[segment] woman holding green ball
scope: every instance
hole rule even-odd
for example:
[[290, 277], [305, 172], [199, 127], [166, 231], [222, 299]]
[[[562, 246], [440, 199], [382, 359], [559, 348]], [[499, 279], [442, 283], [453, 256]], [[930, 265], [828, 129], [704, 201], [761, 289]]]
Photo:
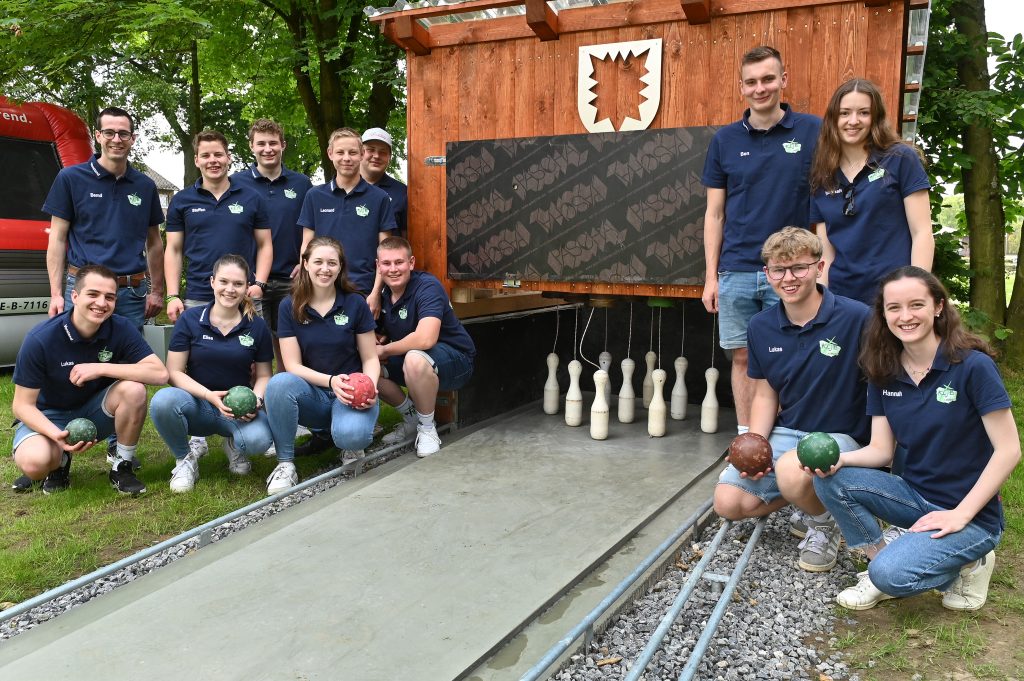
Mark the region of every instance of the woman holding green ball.
[[[177, 461], [170, 482], [171, 492], [187, 492], [193, 488], [198, 477], [198, 462], [189, 452], [189, 436], [221, 435], [230, 472], [239, 475], [249, 474], [251, 467], [248, 457], [266, 452], [273, 442], [263, 403], [263, 396], [272, 371], [273, 348], [270, 331], [263, 319], [257, 315], [252, 300], [245, 294], [251, 278], [247, 262], [239, 255], [224, 255], [214, 265], [211, 280], [215, 301], [204, 306], [187, 309], [176, 322], [166, 362], [172, 386], [158, 391], [150, 403], [150, 418]], [[238, 386], [250, 386], [256, 398], [253, 411], [237, 414], [247, 392]]]

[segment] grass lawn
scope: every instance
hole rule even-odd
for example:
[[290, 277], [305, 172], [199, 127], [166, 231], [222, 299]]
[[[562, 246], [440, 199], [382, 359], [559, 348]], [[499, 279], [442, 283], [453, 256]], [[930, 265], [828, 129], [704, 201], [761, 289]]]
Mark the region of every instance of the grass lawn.
[[[25, 494], [14, 494], [9, 485], [19, 474], [10, 456], [13, 428], [6, 428], [0, 438], [0, 499], [0, 516], [6, 520], [0, 525], [0, 604], [19, 602], [179, 533], [265, 497], [265, 480], [276, 465], [276, 459], [253, 457], [253, 471], [243, 478], [228, 473], [226, 457], [220, 450], [221, 437], [209, 437], [210, 454], [200, 461], [200, 478], [192, 494], [171, 494], [168, 484], [174, 459], [148, 419], [140, 440], [139, 457], [144, 467], [137, 473], [149, 491], [136, 499], [120, 495], [109, 485], [104, 443], [74, 458], [71, 475], [71, 488], [62, 494], [44, 495], [38, 490]], [[296, 460], [301, 480], [337, 463], [337, 451], [331, 450], [321, 455]], [[11, 401], [14, 394], [10, 368], [0, 373], [0, 423], [12, 423]], [[385, 406], [381, 419], [386, 425], [398, 421], [397, 412]]]

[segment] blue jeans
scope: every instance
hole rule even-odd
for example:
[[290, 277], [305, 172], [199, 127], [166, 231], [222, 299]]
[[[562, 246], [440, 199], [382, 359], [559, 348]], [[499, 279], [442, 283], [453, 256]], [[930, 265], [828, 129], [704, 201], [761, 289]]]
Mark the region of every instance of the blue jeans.
[[[883, 534], [875, 517], [896, 526], [907, 528], [928, 512], [946, 510], [927, 501], [902, 478], [880, 470], [850, 466], [842, 468], [833, 476], [814, 479], [814, 487], [818, 497], [834, 517], [849, 547], [856, 548], [877, 543]], [[908, 532], [884, 548], [869, 564], [869, 573], [872, 583], [885, 593], [899, 598], [935, 589], [944, 590], [951, 586], [963, 566], [981, 558], [996, 547], [1001, 536], [972, 522], [958, 532], [935, 539], [931, 538], [932, 532]]]
[[[435, 346], [426, 351], [414, 350], [408, 352], [413, 353], [419, 353], [427, 358], [439, 380], [438, 390], [458, 390], [468, 382], [472, 375], [474, 367], [473, 359], [464, 353], [443, 342], [437, 342]], [[398, 384], [407, 387], [407, 383], [404, 376], [404, 362], [406, 355], [389, 357], [385, 362], [386, 377]]]
[[[143, 281], [138, 287], [118, 287], [117, 294], [117, 300], [115, 308], [116, 313], [132, 322], [141, 333], [145, 320], [146, 299], [149, 291], [149, 281]], [[70, 310], [72, 306], [71, 294], [77, 278], [69, 273], [66, 277], [66, 284], [64, 294], [65, 310]]]
[[168, 387], [158, 390], [150, 402], [150, 417], [159, 434], [167, 444], [174, 457], [179, 460], [184, 459], [189, 450], [188, 445], [190, 435], [205, 436], [214, 434], [232, 438], [235, 448], [249, 456], [265, 453], [273, 442], [266, 412], [260, 411], [252, 421], [246, 422], [225, 417], [208, 401], [198, 399], [186, 391], [175, 387]]
[[745, 348], [747, 344], [747, 327], [751, 318], [757, 313], [778, 303], [779, 299], [763, 271], [754, 272], [719, 272], [719, 290], [718, 288], [720, 346], [725, 350]]
[[314, 386], [294, 374], [283, 372], [270, 378], [265, 397], [266, 407], [279, 461], [293, 461], [296, 428], [300, 423], [312, 430], [329, 430], [335, 446], [344, 450], [361, 450], [370, 444], [373, 438], [373, 431], [379, 411], [379, 402], [364, 410], [358, 410], [344, 404], [327, 388]]

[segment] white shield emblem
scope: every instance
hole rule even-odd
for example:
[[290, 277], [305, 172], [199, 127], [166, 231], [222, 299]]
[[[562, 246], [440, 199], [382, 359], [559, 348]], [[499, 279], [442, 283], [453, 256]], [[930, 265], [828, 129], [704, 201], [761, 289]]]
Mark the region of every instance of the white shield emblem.
[[638, 79], [646, 86], [639, 92], [644, 100], [638, 107], [639, 118], [625, 117], [619, 130], [624, 131], [648, 129], [658, 110], [660, 102], [662, 60], [662, 38], [654, 39], [587, 46], [580, 46], [578, 58], [578, 111], [586, 131], [596, 133], [616, 131], [612, 122], [608, 117], [597, 120], [598, 110], [595, 102], [598, 96], [594, 89], [597, 84], [593, 59], [615, 58], [642, 60], [645, 73]]

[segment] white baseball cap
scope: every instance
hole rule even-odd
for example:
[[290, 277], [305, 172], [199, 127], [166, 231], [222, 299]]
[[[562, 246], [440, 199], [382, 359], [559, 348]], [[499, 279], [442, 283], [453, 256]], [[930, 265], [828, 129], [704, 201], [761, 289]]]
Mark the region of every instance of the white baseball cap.
[[392, 137], [388, 132], [383, 129], [378, 127], [374, 127], [366, 130], [362, 136], [362, 142], [375, 141], [379, 141], [383, 142], [389, 146], [389, 148], [393, 148], [393, 142]]

